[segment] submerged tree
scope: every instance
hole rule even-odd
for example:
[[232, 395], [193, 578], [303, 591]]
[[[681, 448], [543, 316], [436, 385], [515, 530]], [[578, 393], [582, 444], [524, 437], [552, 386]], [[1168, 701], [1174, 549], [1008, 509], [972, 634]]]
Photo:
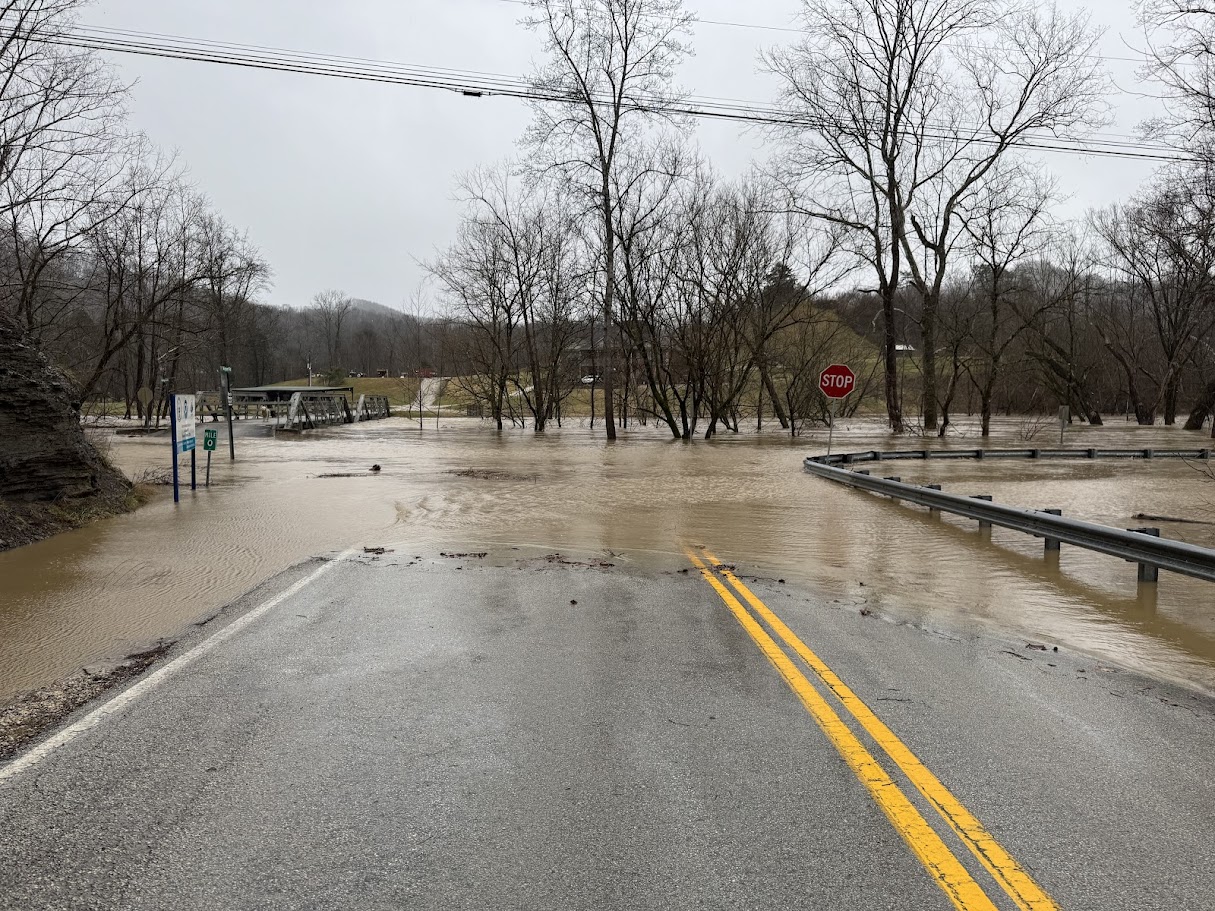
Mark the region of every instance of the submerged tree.
[[1204, 163], [1190, 169], [1168, 172], [1153, 186], [1126, 205], [1111, 207], [1095, 215], [1092, 223], [1102, 240], [1106, 263], [1119, 282], [1110, 289], [1111, 299], [1098, 323], [1105, 346], [1123, 370], [1131, 403], [1140, 424], [1151, 424], [1161, 408], [1167, 426], [1176, 422], [1183, 368], [1215, 325], [1215, 306], [1211, 305], [1215, 286], [1215, 168]]
[[873, 269], [882, 306], [888, 419], [895, 432], [905, 429], [897, 384], [895, 304], [905, 274], [920, 296], [924, 429], [937, 427], [937, 311], [969, 200], [988, 172], [1036, 132], [1064, 135], [1083, 131], [1099, 122], [1105, 83], [1094, 56], [1096, 37], [1084, 17], [1017, 5], [1009, 0], [803, 0], [804, 38], [794, 46], [769, 52], [766, 65], [782, 80], [781, 99], [794, 115], [772, 129], [786, 140], [787, 160], [782, 172], [801, 210], [851, 230], [856, 254]]
[[[669, 118], [669, 104], [680, 96], [673, 87], [675, 68], [689, 49], [686, 40], [693, 20], [679, 0], [527, 0], [532, 12], [524, 22], [542, 38], [546, 58], [531, 78], [532, 90], [542, 98], [533, 104], [534, 118], [524, 140], [533, 151], [537, 170], [557, 173], [598, 224], [601, 310], [605, 327], [615, 325], [614, 279], [618, 246], [614, 225], [618, 203], [616, 187], [626, 160], [636, 165], [647, 122]], [[615, 439], [614, 366], [610, 361], [603, 371], [607, 439]]]

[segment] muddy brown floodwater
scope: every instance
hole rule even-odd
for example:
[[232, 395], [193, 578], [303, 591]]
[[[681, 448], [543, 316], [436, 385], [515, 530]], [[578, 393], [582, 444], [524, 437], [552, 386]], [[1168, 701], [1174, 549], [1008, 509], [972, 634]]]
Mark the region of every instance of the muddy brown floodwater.
[[[534, 437], [530, 431], [497, 432], [477, 421], [450, 421], [438, 430], [392, 420], [273, 438], [268, 428], [248, 426], [238, 436], [238, 463], [216, 458], [211, 490], [185, 491], [177, 508], [166, 490], [142, 510], [0, 556], [0, 700], [179, 633], [252, 587], [306, 557], [363, 545], [383, 545], [434, 557], [442, 549], [611, 554], [614, 562], [667, 570], [685, 567], [682, 544], [703, 544], [747, 574], [782, 577], [840, 603], [955, 636], [983, 629], [1009, 638], [1082, 650], [1097, 658], [1209, 691], [1215, 690], [1215, 587], [1164, 573], [1156, 597], [1138, 597], [1133, 565], [1065, 546], [1058, 562], [1044, 561], [1038, 540], [998, 529], [987, 539], [968, 524], [818, 480], [801, 472], [801, 458], [824, 450], [824, 433], [793, 441], [773, 433], [686, 444], [665, 440], [652, 429], [631, 430], [614, 446], [583, 425]], [[1184, 461], [899, 463], [898, 471], [907, 480], [942, 483], [949, 492], [992, 494], [999, 503], [1063, 509], [1066, 515], [1125, 527], [1144, 524], [1137, 512], [1215, 522], [1215, 482]], [[1069, 446], [1199, 448], [1206, 437], [1173, 429], [1117, 425], [1069, 431]], [[166, 464], [164, 439], [111, 438], [113, 459], [129, 473]], [[837, 428], [836, 450], [923, 446], [918, 438], [891, 439], [875, 422]], [[1155, 523], [1165, 535], [1215, 547], [1215, 525]], [[1025, 422], [1000, 425], [990, 445], [1024, 445]], [[974, 448], [979, 438], [964, 428], [941, 445]], [[1047, 429], [1035, 445], [1053, 445]]]

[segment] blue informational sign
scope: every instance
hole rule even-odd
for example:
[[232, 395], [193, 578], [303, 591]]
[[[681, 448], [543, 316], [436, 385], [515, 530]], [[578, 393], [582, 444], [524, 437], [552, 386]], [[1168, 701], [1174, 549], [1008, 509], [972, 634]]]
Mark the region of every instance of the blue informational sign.
[[178, 453], [192, 452], [196, 447], [196, 397], [192, 395], [173, 395], [174, 418], [173, 427], [175, 448]]
[[[172, 404], [170, 410], [172, 437], [174, 451], [172, 467], [173, 473], [174, 503], [179, 502], [179, 482], [178, 455], [187, 452], [193, 453], [196, 447], [196, 397], [192, 395], [176, 395], [172, 395]], [[192, 454], [191, 461], [191, 489], [196, 489], [195, 458]]]

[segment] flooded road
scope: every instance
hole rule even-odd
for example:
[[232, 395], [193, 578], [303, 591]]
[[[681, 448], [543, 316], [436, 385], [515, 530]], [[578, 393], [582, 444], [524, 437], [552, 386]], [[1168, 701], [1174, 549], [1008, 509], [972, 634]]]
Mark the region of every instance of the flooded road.
[[[1040, 541], [998, 529], [987, 539], [971, 525], [810, 478], [801, 471], [801, 458], [825, 450], [825, 432], [794, 441], [774, 434], [681, 444], [643, 427], [609, 447], [598, 430], [571, 426], [537, 439], [529, 429], [497, 433], [480, 421], [451, 420], [438, 430], [396, 419], [288, 436], [238, 436], [238, 463], [216, 458], [211, 490], [185, 491], [178, 507], [164, 489], [142, 510], [0, 556], [0, 699], [51, 682], [79, 668], [177, 634], [265, 579], [311, 555], [374, 544], [434, 557], [441, 549], [612, 554], [613, 562], [666, 571], [686, 567], [681, 544], [704, 544], [745, 573], [783, 578], [846, 605], [957, 637], [977, 629], [1088, 652], [1095, 658], [1215, 691], [1215, 591], [1209, 584], [1163, 573], [1157, 598], [1139, 599], [1133, 566], [1066, 546], [1056, 563], [1043, 560]], [[1134, 517], [1141, 512], [1215, 522], [1215, 482], [1182, 461], [900, 463], [890, 471], [916, 483], [938, 482], [950, 493], [991, 493], [999, 503], [1063, 510], [1065, 515], [1120, 526], [1159, 525], [1164, 535], [1215, 547], [1215, 525], [1147, 523]], [[1119, 425], [1069, 431], [1065, 446], [1155, 447], [1206, 446], [1205, 434]], [[130, 474], [167, 464], [165, 440], [113, 438], [113, 460]], [[836, 451], [922, 447], [919, 438], [891, 439], [874, 423], [836, 428]], [[1025, 446], [1022, 423], [1000, 426], [991, 446]], [[980, 445], [977, 435], [961, 432], [941, 445], [970, 448]], [[1055, 445], [1048, 432], [1031, 445]]]

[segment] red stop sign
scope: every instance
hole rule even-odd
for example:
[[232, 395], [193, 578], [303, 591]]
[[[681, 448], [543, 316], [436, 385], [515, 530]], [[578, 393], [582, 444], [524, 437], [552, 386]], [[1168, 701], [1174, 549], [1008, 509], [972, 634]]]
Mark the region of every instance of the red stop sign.
[[840, 364], [834, 364], [825, 369], [820, 376], [819, 385], [821, 391], [829, 398], [843, 398], [853, 391], [855, 384], [855, 374], [848, 366]]

